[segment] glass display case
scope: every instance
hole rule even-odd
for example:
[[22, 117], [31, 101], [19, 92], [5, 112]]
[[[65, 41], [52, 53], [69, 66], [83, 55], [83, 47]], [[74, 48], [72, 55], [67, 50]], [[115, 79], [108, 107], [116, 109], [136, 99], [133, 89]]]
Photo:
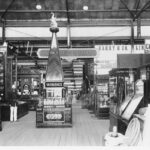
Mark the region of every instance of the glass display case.
[[109, 89], [109, 93], [111, 102], [110, 103], [110, 126], [109, 130], [112, 131], [114, 125], [115, 126], [121, 127], [120, 128], [121, 133], [123, 133], [125, 128], [126, 127], [128, 123], [125, 121], [123, 121], [122, 115], [128, 106], [134, 95], [135, 91], [135, 82], [137, 78], [137, 69], [133, 68], [114, 68], [116, 69], [112, 69], [109, 74], [110, 77], [109, 82], [110, 80]]
[[101, 107], [108, 107], [108, 82], [104, 83], [99, 83], [97, 86], [98, 96], [99, 94], [100, 98], [98, 102], [98, 106]]
[[96, 98], [95, 96], [96, 102], [95, 102], [96, 104], [95, 105], [96, 115], [101, 118], [108, 118], [109, 116], [109, 104], [108, 89], [108, 75], [100, 75], [97, 77], [96, 92]]
[[119, 115], [123, 115], [122, 114], [130, 102], [133, 97], [135, 93], [135, 84], [131, 73], [129, 73], [129, 77], [125, 77], [125, 97], [122, 103], [121, 103], [118, 112], [119, 110]]
[[[112, 107], [110, 109], [113, 113], [118, 114], [123, 113], [119, 111], [123, 111], [122, 109], [123, 109], [127, 102], [130, 98], [128, 97], [132, 97], [134, 94], [134, 89], [135, 83], [137, 72], [137, 71], [134, 67], [133, 69], [125, 68], [115, 68], [117, 69], [112, 69], [109, 74], [110, 75], [109, 82], [109, 95], [111, 99], [112, 99], [111, 104]], [[112, 101], [114, 100], [115, 98], [115, 101]], [[120, 108], [121, 107], [121, 110]]]
[[117, 77], [109, 76], [109, 89], [108, 87], [109, 93], [109, 97], [117, 96]]

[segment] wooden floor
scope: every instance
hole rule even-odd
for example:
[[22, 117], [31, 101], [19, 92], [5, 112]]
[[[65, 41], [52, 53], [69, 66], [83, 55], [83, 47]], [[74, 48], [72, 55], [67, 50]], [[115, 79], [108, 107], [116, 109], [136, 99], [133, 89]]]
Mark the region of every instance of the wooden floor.
[[91, 113], [86, 109], [81, 109], [81, 104], [82, 103], [78, 102], [74, 104], [73, 105], [73, 127], [71, 128], [36, 128], [35, 125], [35, 113], [34, 111], [28, 112], [30, 113], [23, 117], [17, 122], [4, 122], [2, 123], [3, 127], [2, 133], [1, 131], [0, 133], [0, 146], [103, 146], [102, 137], [108, 132], [109, 124], [109, 120], [103, 120], [97, 119], [93, 113]]

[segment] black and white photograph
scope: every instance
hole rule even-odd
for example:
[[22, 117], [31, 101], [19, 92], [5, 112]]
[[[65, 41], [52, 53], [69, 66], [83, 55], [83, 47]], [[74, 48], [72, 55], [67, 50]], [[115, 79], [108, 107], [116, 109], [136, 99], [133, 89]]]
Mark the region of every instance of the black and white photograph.
[[70, 149], [74, 148], [81, 149], [102, 148], [106, 149], [110, 148], [146, 148], [150, 147], [150, 0], [0, 0], [0, 148], [42, 148]]

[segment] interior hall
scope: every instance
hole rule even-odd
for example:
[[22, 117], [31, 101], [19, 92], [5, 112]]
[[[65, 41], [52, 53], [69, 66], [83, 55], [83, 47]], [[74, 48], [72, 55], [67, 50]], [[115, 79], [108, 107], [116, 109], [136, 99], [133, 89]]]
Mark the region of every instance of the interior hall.
[[136, 147], [143, 146], [149, 147], [150, 131], [150, 31], [150, 0], [48, 0], [0, 0], [0, 147], [13, 146], [71, 146], [75, 147], [86, 146], [90, 147], [93, 146], [107, 148], [110, 146]]

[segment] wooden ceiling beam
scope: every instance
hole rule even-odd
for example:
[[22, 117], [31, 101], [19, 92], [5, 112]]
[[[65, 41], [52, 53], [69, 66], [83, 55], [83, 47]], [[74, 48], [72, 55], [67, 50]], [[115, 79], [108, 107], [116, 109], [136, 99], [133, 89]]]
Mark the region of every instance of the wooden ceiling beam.
[[67, 19], [68, 24], [70, 24], [70, 18], [69, 9], [69, 5], [68, 0], [66, 0], [66, 7]]
[[119, 0], [113, 0], [112, 5], [112, 9], [113, 11], [118, 10], [119, 10]]
[[[96, 26], [129, 26], [130, 24], [130, 20], [132, 19], [95, 19], [91, 20], [89, 19], [85, 20], [79, 19], [81, 20], [73, 20], [72, 18], [70, 25], [70, 27], [82, 27], [82, 26], [86, 27], [93, 26], [91, 27]], [[49, 20], [41, 21], [43, 20], [35, 20], [33, 21], [29, 20], [31, 21], [25, 20], [7, 20], [6, 27], [49, 27]], [[146, 26], [144, 25], [149, 26], [150, 24], [150, 19], [141, 19], [141, 25]], [[65, 21], [58, 21], [59, 27], [66, 27], [67, 25], [67, 20]]]
[[1, 20], [2, 20], [6, 17], [5, 16], [8, 12], [8, 11], [11, 7], [15, 0], [12, 0], [10, 4], [8, 6], [3, 12], [1, 16]]
[[133, 17], [134, 19], [134, 13], [132, 12], [124, 1], [125, 0], [120, 0], [122, 4], [123, 4], [130, 14], [132, 19]]
[[137, 13], [134, 17], [133, 20], [138, 19], [142, 13], [143, 12], [147, 10], [148, 7], [149, 9], [150, 5], [150, 0], [142, 7], [142, 9], [138, 12]]
[[104, 9], [108, 10], [106, 9], [112, 9], [112, 6], [113, 0], [105, 0], [104, 3]]
[[[67, 10], [10, 10], [6, 13], [52, 13], [50, 12], [59, 13], [67, 13]], [[128, 11], [127, 9], [117, 9], [119, 10], [115, 9], [109, 9], [105, 10], [107, 9], [101, 10], [97, 9], [99, 10], [87, 10], [86, 12], [129, 12]], [[85, 13], [85, 12], [84, 10], [68, 10], [69, 13]], [[135, 12], [136, 12], [136, 9], [132, 9], [129, 11]], [[6, 11], [4, 10], [0, 10], [0, 13], [4, 13]], [[150, 9], [146, 9], [145, 11], [150, 11]], [[139, 8], [138, 10], [140, 10]]]
[[140, 0], [138, 0], [135, 5], [136, 5], [136, 10], [137, 12], [140, 4]]

